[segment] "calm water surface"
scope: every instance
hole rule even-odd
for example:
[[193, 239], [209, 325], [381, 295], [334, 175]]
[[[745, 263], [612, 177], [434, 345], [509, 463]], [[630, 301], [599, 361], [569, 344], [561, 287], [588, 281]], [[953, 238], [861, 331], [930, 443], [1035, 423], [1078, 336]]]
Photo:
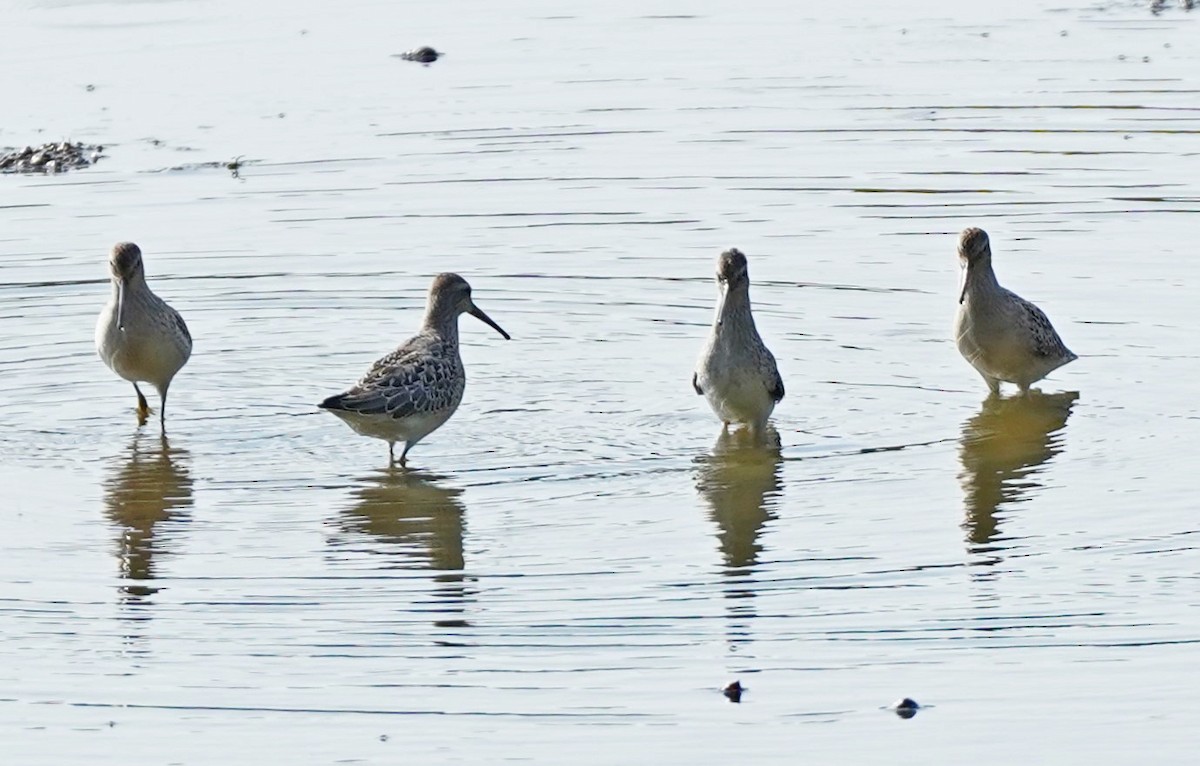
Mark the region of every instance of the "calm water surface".
[[[1200, 16], [1173, 6], [1153, 16], [1144, 3], [1024, 0], [989, 4], [641, 3], [363, 4], [8, 0], [0, 65], [7, 73], [0, 147], [71, 138], [106, 146], [95, 168], [56, 177], [0, 176], [0, 490], [0, 737], [14, 763], [288, 763], [724, 761], [863, 763], [1189, 763], [1194, 759], [1200, 587], [1194, 464], [1200, 439], [1195, 246], [1200, 199]], [[386, 448], [314, 409], [415, 329], [431, 275], [459, 270], [512, 342], [467, 316], [461, 322], [470, 386], [456, 418], [412, 452], [410, 474], [386, 470]], [[956, 285], [955, 233], [970, 223], [991, 231], [1000, 280], [1045, 308], [1081, 360], [1055, 373], [1029, 401], [984, 402], [985, 387], [949, 340]], [[749, 253], [759, 327], [778, 358], [790, 393], [776, 413], [780, 455], [747, 450], [726, 438], [688, 380], [714, 305], [713, 259], [731, 244]], [[197, 344], [172, 389], [168, 439], [135, 424], [133, 392], [95, 357], [91, 333], [107, 293], [106, 250], [121, 238], [143, 246], [151, 285], [186, 316]], [[424, 43], [449, 52], [429, 68], [391, 55]], [[904, 722], [883, 707], [903, 695], [933, 707]], [[739, 706], [718, 693], [733, 678], [750, 688]], [[241, 178], [219, 166], [241, 155]]]

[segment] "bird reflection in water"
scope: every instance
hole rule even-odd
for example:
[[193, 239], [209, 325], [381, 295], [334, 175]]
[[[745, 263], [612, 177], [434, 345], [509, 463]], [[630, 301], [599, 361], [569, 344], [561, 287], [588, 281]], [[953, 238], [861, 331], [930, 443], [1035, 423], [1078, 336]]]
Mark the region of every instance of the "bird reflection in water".
[[436, 627], [450, 629], [470, 627], [462, 616], [466, 594], [463, 545], [465, 508], [460, 499], [462, 489], [439, 486], [444, 477], [420, 472], [388, 469], [379, 471], [364, 479], [354, 492], [357, 502], [342, 513], [340, 525], [345, 532], [367, 535], [387, 545], [371, 551], [398, 557], [398, 568], [412, 569], [414, 565], [430, 568], [440, 573], [435, 576], [437, 610], [446, 615], [434, 622]]
[[186, 450], [171, 447], [165, 434], [153, 435], [139, 431], [132, 440], [129, 448], [104, 484], [104, 500], [107, 516], [118, 528], [117, 552], [120, 574], [124, 582], [121, 588], [126, 602], [138, 602], [154, 594], [159, 589], [150, 584], [155, 578], [155, 558], [163, 548], [163, 531], [188, 519], [187, 509], [193, 505], [192, 479], [187, 467], [189, 457]]
[[765, 524], [775, 518], [773, 510], [781, 494], [781, 459], [778, 433], [770, 426], [757, 437], [747, 429], [722, 431], [709, 455], [698, 458], [697, 489], [710, 507], [710, 514], [718, 529], [717, 535], [724, 560], [723, 573], [728, 579], [725, 595], [729, 603], [729, 640], [732, 646], [749, 641], [749, 624], [756, 616], [753, 600], [755, 596], [753, 573], [762, 549], [758, 539]]
[[1008, 546], [1000, 534], [999, 525], [1008, 506], [1030, 499], [1042, 485], [1039, 477], [1046, 463], [1063, 449], [1063, 430], [1079, 392], [1043, 394], [1034, 390], [1027, 395], [1008, 398], [992, 396], [985, 400], [979, 412], [964, 423], [960, 443], [960, 458], [963, 469], [959, 476], [965, 497], [965, 528], [968, 552], [976, 557], [975, 565], [991, 566], [1003, 560], [1001, 554]]

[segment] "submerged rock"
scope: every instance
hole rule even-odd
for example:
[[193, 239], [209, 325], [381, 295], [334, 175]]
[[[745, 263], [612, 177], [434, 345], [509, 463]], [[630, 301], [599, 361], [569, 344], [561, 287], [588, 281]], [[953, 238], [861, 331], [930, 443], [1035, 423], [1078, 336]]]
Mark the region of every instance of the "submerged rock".
[[53, 174], [90, 166], [102, 157], [104, 146], [88, 145], [78, 142], [58, 142], [42, 144], [36, 147], [27, 146], [22, 149], [13, 149], [0, 154], [0, 173], [29, 173]]

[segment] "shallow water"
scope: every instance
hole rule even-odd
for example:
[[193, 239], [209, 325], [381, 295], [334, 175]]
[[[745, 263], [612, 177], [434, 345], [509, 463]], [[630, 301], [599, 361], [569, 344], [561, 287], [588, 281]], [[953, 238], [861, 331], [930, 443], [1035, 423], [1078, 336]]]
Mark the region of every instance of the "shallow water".
[[[578, 9], [528, 0], [504, 6], [364, 3], [351, 14], [321, 3], [8, 2], [1, 65], [9, 76], [0, 147], [69, 138], [107, 147], [96, 167], [56, 177], [0, 176], [0, 485], [9, 499], [0, 541], [0, 735], [16, 761], [296, 763], [702, 761], [723, 758], [879, 763], [914, 757], [935, 763], [1191, 761], [1200, 622], [1193, 460], [1197, 445], [1194, 218], [1200, 211], [1197, 13], [1130, 2], [848, 5], [627, 3]], [[360, 438], [313, 404], [341, 390], [414, 329], [431, 275], [459, 270], [511, 342], [467, 316], [461, 322], [470, 385], [459, 413], [411, 453], [412, 473], [387, 471], [385, 444]], [[1080, 360], [1056, 372], [1029, 401], [994, 402], [948, 338], [956, 287], [955, 233], [972, 223], [990, 230], [1001, 282], [1043, 306]], [[688, 380], [714, 305], [713, 260], [731, 244], [749, 254], [757, 318], [789, 388], [774, 420], [783, 447], [779, 456], [730, 445]], [[197, 344], [172, 387], [167, 439], [134, 421], [134, 393], [95, 357], [91, 332], [106, 295], [106, 248], [124, 238], [141, 244], [151, 285], [185, 315]], [[391, 55], [424, 43], [449, 52], [428, 68]], [[882, 708], [903, 695], [932, 706], [906, 722]], [[750, 690], [736, 706], [718, 691], [736, 677]]]

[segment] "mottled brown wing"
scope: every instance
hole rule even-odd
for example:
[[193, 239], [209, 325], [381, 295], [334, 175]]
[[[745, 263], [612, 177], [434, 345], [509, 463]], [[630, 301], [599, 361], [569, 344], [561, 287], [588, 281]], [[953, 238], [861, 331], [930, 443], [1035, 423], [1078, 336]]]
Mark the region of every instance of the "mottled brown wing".
[[441, 346], [433, 348], [427, 344], [410, 342], [378, 361], [356, 385], [345, 393], [327, 399], [319, 405], [324, 409], [341, 410], [367, 415], [387, 415], [393, 418], [403, 418], [416, 413], [436, 411], [450, 406], [454, 396], [453, 375], [453, 363], [443, 354]]

